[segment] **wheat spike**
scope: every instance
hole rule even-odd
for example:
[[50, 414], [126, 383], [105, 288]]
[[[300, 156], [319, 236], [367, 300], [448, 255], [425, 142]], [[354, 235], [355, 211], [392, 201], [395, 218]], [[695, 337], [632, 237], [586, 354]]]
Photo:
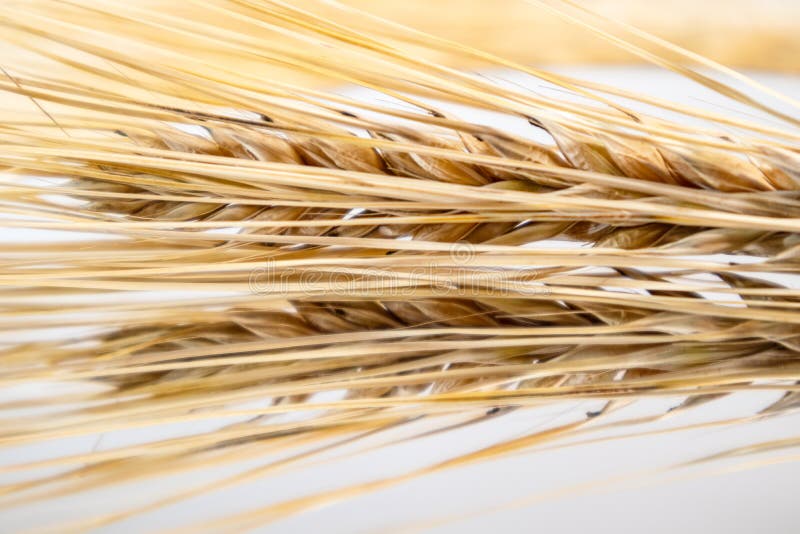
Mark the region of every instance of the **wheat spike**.
[[[16, 462], [0, 467], [0, 473], [25, 476], [0, 483], [0, 509], [11, 510], [122, 485], [253, 460], [259, 465], [143, 503], [128, 503], [51, 528], [64, 532], [107, 527], [163, 507], [290, 469], [308, 469], [355, 444], [374, 452], [393, 445], [392, 431], [409, 428], [408, 440], [491, 422], [509, 413], [583, 400], [599, 403], [596, 411], [404, 472], [253, 506], [194, 528], [210, 531], [243, 530], [439, 472], [519, 452], [606, 440], [610, 429], [658, 422], [741, 392], [782, 392], [759, 411], [677, 429], [753, 424], [788, 415], [797, 407], [800, 340], [800, 289], [794, 284], [800, 251], [800, 136], [794, 99], [651, 36], [592, 16], [571, 2], [533, 2], [627, 50], [720, 93], [764, 119], [701, 110], [523, 65], [332, 2], [326, 6], [342, 19], [277, 0], [192, 0], [198, 11], [183, 18], [140, 2], [44, 0], [16, 10], [0, 5], [4, 40], [45, 62], [4, 64], [0, 92], [31, 110], [4, 108], [0, 128], [0, 209], [6, 229], [63, 233], [69, 238], [0, 244], [0, 350], [5, 362], [0, 381], [8, 389], [51, 383], [75, 385], [79, 390], [0, 401], [0, 448], [23, 448], [88, 436], [191, 425], [191, 431], [103, 449]], [[513, 88], [430, 59], [443, 53], [537, 76], [571, 97]], [[281, 69], [334, 84], [354, 84], [393, 100], [389, 104], [268, 77]], [[795, 437], [736, 447], [687, 462], [706, 463], [795, 447]], [[678, 399], [668, 411], [645, 417], [615, 417], [634, 401], [661, 398]], [[522, 124], [526, 134], [458, 116], [463, 108]], [[632, 109], [631, 101], [672, 113], [673, 119]], [[720, 81], [718, 74], [732, 76], [746, 91]], [[687, 115], [703, 119], [702, 126], [680, 120]]]

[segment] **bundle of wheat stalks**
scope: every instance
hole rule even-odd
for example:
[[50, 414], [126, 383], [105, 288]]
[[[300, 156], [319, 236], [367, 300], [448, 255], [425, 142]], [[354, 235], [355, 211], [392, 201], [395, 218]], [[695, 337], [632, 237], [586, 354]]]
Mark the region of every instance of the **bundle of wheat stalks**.
[[[210, 531], [243, 530], [435, 472], [594, 433], [613, 424], [606, 419], [635, 399], [664, 396], [683, 398], [679, 412], [740, 391], [774, 390], [777, 400], [723, 424], [782, 416], [796, 408], [800, 361], [800, 288], [791, 284], [800, 259], [800, 103], [730, 70], [631, 28], [595, 16], [568, 2], [536, 2], [541, 11], [559, 14], [608, 41], [751, 108], [752, 115], [709, 111], [528, 67], [331, 2], [324, 3], [342, 16], [333, 21], [279, 0], [191, 0], [194, 16], [175, 16], [135, 2], [111, 0], [40, 1], [0, 6], [1, 39], [16, 52], [2, 59], [0, 212], [5, 235], [0, 262], [2, 347], [0, 445], [14, 452], [78, 437], [155, 428], [133, 444], [6, 462], [0, 507], [25, 506], [134, 481], [249, 459], [266, 459], [255, 467], [142, 504], [83, 510], [77, 523], [48, 525], [59, 532], [91, 530], [283, 469], [311, 465], [318, 454], [424, 419], [441, 433], [462, 424], [478, 425], [512, 411], [581, 398], [602, 402], [596, 412], [404, 473], [283, 500], [278, 496], [201, 527]], [[521, 72], [558, 87], [560, 91], [535, 92], [423, 59], [425, 49]], [[474, 110], [523, 125], [520, 133], [456, 116]], [[796, 447], [800, 439], [784, 439], [726, 451], [726, 456]], [[353, 84], [368, 89], [372, 97], [319, 89]], [[275, 82], [281, 69], [307, 77], [308, 83]], [[165, 430], [183, 423], [183, 435]]]

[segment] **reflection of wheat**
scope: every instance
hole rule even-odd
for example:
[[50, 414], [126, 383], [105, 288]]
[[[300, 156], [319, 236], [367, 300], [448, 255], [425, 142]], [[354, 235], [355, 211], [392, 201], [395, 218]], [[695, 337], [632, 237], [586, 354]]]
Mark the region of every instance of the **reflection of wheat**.
[[[47, 408], [24, 418], [12, 412], [3, 422], [0, 445], [13, 446], [155, 425], [235, 417], [237, 422], [208, 432], [12, 466], [16, 470], [65, 465], [71, 470], [2, 486], [8, 506], [289, 450], [293, 455], [245, 474], [185, 491], [151, 505], [119, 509], [77, 526], [101, 525], [308, 460], [314, 453], [427, 416], [468, 414], [475, 425], [512, 408], [570, 399], [602, 399], [606, 408], [570, 425], [551, 428], [398, 476], [281, 503], [206, 528], [244, 528], [419, 476], [574, 435], [632, 399], [669, 394], [683, 399], [676, 412], [743, 390], [778, 389], [786, 396], [764, 408], [759, 417], [779, 415], [795, 407], [800, 344], [800, 291], [778, 279], [797, 272], [800, 168], [796, 118], [660, 56], [658, 61], [770, 117], [768, 124], [682, 107], [542, 72], [545, 79], [594, 102], [590, 105], [499, 87], [481, 77], [459, 73], [410, 53], [421, 46], [510, 65], [475, 51], [370, 19], [366, 27], [336, 25], [280, 2], [236, 2], [215, 14], [248, 27], [277, 30], [298, 40], [297, 46], [271, 45], [269, 40], [114, 2], [86, 2], [45, 2], [12, 12], [0, 6], [9, 39], [55, 59], [72, 73], [60, 79], [11, 67], [0, 88], [35, 102], [35, 114], [9, 110], [2, 130], [3, 208], [11, 228], [102, 233], [110, 239], [4, 244], [2, 329], [21, 329], [5, 346], [2, 379], [7, 386], [54, 381], [101, 385], [59, 399], [9, 400], [2, 409]], [[246, 58], [382, 90], [415, 111], [255, 79], [252, 73], [229, 69], [226, 59]], [[520, 119], [551, 141], [540, 143], [434, 109], [433, 100], [486, 109]], [[609, 93], [705, 119], [704, 129], [632, 112]], [[105, 45], [113, 35], [155, 53], [151, 64]], [[212, 46], [222, 59], [197, 61], [191, 52]], [[791, 440], [729, 453], [757, 452], [797, 444]], [[318, 393], [345, 391], [342, 400], [319, 401]], [[162, 298], [142, 304], [140, 292]], [[309, 413], [307, 419], [267, 417]], [[542, 246], [555, 238], [565, 246]]]

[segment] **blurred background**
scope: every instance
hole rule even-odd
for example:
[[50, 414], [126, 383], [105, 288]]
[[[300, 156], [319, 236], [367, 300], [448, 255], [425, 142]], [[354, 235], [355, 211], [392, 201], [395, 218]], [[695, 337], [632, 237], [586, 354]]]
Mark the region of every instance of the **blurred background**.
[[[580, 5], [611, 18], [623, 21], [732, 67], [800, 73], [800, 0], [578, 0]], [[623, 64], [641, 61], [630, 54], [594, 36], [579, 26], [567, 23], [538, 7], [533, 0], [339, 0], [341, 4], [352, 6], [438, 36], [458, 41], [521, 62], [532, 64], [575, 64], [598, 63]], [[292, 0], [290, 5], [308, 8], [342, 22], [353, 23], [352, 19], [344, 18], [341, 12], [319, 0]], [[198, 11], [190, 2], [172, 2], [161, 0], [139, 0], [185, 16], [192, 16]]]

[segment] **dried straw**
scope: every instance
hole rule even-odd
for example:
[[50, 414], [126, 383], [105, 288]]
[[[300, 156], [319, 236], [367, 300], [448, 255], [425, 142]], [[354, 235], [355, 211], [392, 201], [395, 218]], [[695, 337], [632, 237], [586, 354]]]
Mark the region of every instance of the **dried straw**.
[[[676, 413], [740, 391], [777, 390], [786, 394], [756, 414], [742, 414], [737, 423], [784, 415], [795, 409], [800, 366], [800, 288], [774, 280], [797, 273], [800, 170], [796, 102], [746, 79], [747, 92], [719, 80], [730, 72], [708, 61], [712, 74], [692, 68], [686, 51], [670, 48], [680, 61], [615, 36], [613, 25], [581, 18], [566, 2], [545, 4], [622, 47], [701, 83], [768, 118], [764, 121], [691, 108], [533, 69], [361, 13], [373, 26], [347, 26], [278, 0], [192, 2], [229, 23], [216, 26], [197, 18], [180, 18], [128, 1], [37, 2], [21, 10], [0, 6], [6, 40], [70, 71], [63, 77], [9, 63], [0, 89], [31, 107], [6, 110], [0, 130], [4, 227], [65, 232], [72, 238], [3, 244], [0, 317], [5, 365], [0, 380], [7, 389], [59, 381], [83, 387], [58, 400], [49, 395], [4, 401], [0, 445], [24, 447], [47, 441], [186, 422], [218, 421], [212, 430], [104, 450], [7, 465], [0, 471], [33, 474], [3, 485], [1, 506], [19, 506], [109, 486], [289, 451], [289, 455], [243, 473], [175, 494], [166, 500], [105, 512], [57, 530], [88, 530], [293, 466], [301, 466], [352, 441], [432, 417], [442, 433], [459, 417], [477, 425], [516, 409], [578, 399], [599, 399], [605, 408], [573, 423], [541, 430], [410, 472], [274, 504], [203, 526], [207, 529], [244, 529], [417, 477], [608, 428], [605, 417], [635, 399], [663, 396], [684, 398]], [[419, 47], [481, 60], [533, 74], [583, 99], [549, 97], [501, 85], [412, 54]], [[269, 80], [267, 65], [378, 90], [403, 105], [386, 105]], [[528, 123], [533, 135], [525, 137], [441, 111], [441, 102], [490, 111]], [[794, 446], [796, 439], [730, 450], [730, 456]], [[674, 121], [628, 108], [630, 100], [676, 114]], [[230, 68], [239, 61], [259, 61], [264, 73]], [[681, 116], [704, 118], [705, 127], [683, 122]], [[43, 467], [61, 467], [55, 474], [37, 474]], [[341, 399], [319, 397], [341, 390]], [[213, 49], [211, 58], [193, 52]]]

